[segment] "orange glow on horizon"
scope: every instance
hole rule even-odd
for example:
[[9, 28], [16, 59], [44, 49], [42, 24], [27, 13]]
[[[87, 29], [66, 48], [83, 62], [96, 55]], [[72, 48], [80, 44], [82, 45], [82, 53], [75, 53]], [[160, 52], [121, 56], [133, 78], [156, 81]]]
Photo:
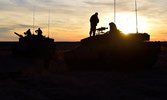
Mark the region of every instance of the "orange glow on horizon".
[[[50, 32], [49, 37], [55, 39], [55, 41], [80, 41], [80, 40], [89, 36], [89, 32], [90, 28], [89, 18], [90, 16], [85, 17], [87, 18], [81, 19], [79, 18], [75, 20], [69, 20], [68, 23], [63, 22], [59, 23], [58, 22], [53, 16], [50, 24]], [[142, 16], [139, 16], [138, 19], [138, 32], [141, 33], [146, 33], [150, 34], [151, 40], [155, 40], [158, 41], [163, 40], [163, 41], [167, 40], [163, 35], [166, 35], [164, 34], [159, 35], [161, 34], [159, 33], [164, 33], [166, 32], [165, 28], [165, 24], [163, 27], [162, 25], [160, 26], [149, 23], [148, 19]], [[121, 31], [126, 34], [129, 33], [136, 33], [136, 26], [135, 17], [134, 13], [118, 13], [117, 15], [116, 22], [117, 28]], [[18, 37], [13, 33], [16, 32], [23, 35], [26, 30], [30, 28], [32, 33], [33, 33], [32, 23], [31, 21], [32, 19], [27, 22], [28, 19], [25, 19], [25, 21], [17, 23], [16, 22], [9, 26], [10, 27], [14, 26], [15, 25], [22, 25], [20, 28], [20, 26], [16, 26], [13, 30], [9, 30], [11, 31], [3, 34], [8, 34], [8, 37], [10, 38], [5, 38], [9, 41], [18, 41]], [[113, 16], [111, 12], [110, 14], [100, 15], [99, 14], [99, 19], [100, 21], [97, 26], [97, 28], [104, 27], [108, 27], [108, 30], [103, 31], [105, 32], [109, 30], [109, 23], [112, 22], [113, 18], [112, 19]], [[43, 33], [43, 35], [47, 37], [48, 35], [48, 28], [47, 17], [43, 18], [42, 16], [42, 20], [38, 19], [36, 19], [35, 30], [39, 27], [42, 29]], [[3, 41], [6, 39], [4, 38], [0, 38], [1, 41]], [[65, 18], [62, 17], [63, 21]], [[44, 18], [46, 20], [43, 22]], [[23, 23], [23, 26], [22, 24], [19, 23]]]

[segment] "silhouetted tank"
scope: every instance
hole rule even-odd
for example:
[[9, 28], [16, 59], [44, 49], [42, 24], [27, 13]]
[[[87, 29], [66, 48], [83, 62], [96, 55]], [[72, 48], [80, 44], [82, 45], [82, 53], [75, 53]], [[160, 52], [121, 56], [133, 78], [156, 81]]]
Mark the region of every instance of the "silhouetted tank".
[[142, 33], [128, 34], [126, 35], [116, 29], [115, 31], [110, 28], [110, 31], [106, 32], [106, 33], [101, 35], [97, 35], [93, 37], [89, 37], [81, 40], [81, 46], [75, 49], [65, 53], [65, 60], [71, 70], [132, 70], [145, 69], [152, 68], [152, 67], [155, 63], [161, 50], [160, 47], [160, 42], [153, 42], [149, 41], [150, 39], [150, 35], [146, 33]]
[[15, 34], [19, 36], [19, 38], [20, 36], [19, 41], [14, 50], [15, 52], [15, 53], [24, 55], [32, 57], [41, 57], [46, 59], [50, 59], [50, 56], [51, 58], [54, 54], [55, 48], [54, 43], [54, 39], [45, 37], [41, 35], [31, 35], [23, 36], [15, 32]]

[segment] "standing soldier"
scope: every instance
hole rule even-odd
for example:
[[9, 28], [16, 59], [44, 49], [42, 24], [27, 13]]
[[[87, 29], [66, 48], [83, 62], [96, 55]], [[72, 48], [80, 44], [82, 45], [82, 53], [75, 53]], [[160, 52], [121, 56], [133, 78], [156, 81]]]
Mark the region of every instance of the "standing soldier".
[[95, 36], [96, 29], [97, 23], [99, 23], [98, 15], [97, 11], [95, 14], [91, 16], [90, 21], [91, 26], [90, 24], [91, 28], [90, 26], [90, 34], [89, 32], [91, 38], [92, 33], [93, 31], [93, 36]]

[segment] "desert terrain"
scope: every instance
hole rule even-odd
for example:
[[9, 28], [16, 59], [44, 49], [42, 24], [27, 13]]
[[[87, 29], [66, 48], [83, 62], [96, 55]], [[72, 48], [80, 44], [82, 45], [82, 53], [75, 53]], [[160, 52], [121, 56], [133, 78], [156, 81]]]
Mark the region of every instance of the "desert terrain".
[[114, 71], [69, 71], [68, 66], [64, 60], [64, 52], [74, 49], [80, 45], [79, 42], [59, 42], [55, 43], [56, 49], [54, 58], [50, 62], [49, 69], [44, 69], [44, 63], [42, 59], [35, 59], [29, 58], [19, 55], [13, 54], [12, 49], [17, 42], [1, 42], [0, 45], [0, 99], [3, 100], [166, 100], [167, 98], [166, 91], [167, 93], [167, 43], [162, 41], [161, 46], [161, 52], [158, 60], [152, 69], [132, 72]]

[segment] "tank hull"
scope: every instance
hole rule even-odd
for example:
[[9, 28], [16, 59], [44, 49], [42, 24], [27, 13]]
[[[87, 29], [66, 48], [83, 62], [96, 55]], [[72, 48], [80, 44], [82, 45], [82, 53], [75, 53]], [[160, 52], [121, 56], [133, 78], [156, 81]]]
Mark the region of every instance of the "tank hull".
[[147, 69], [152, 68], [152, 67], [156, 62], [158, 58], [158, 56], [161, 50], [161, 46], [160, 42], [151, 42], [124, 40], [115, 41], [115, 40], [100, 38], [96, 40], [97, 37], [93, 38], [88, 38], [81, 40], [81, 46], [76, 49], [65, 53], [65, 60], [66, 62], [69, 66], [71, 70], [132, 70]]
[[19, 38], [19, 42], [16, 46], [14, 50], [15, 52], [15, 53], [24, 55], [32, 57], [37, 57], [48, 58], [52, 56], [54, 54], [55, 48], [53, 44], [54, 43], [54, 39], [41, 37], [42, 38], [36, 37], [38, 38], [33, 37], [29, 38], [30, 37], [22, 37], [24, 38]]

